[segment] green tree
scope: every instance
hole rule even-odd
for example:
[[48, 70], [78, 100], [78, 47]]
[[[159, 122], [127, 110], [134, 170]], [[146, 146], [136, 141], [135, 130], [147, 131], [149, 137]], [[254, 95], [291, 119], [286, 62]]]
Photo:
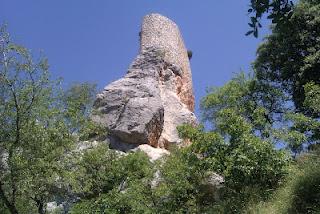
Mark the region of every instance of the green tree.
[[308, 106], [304, 105], [305, 97], [305, 85], [311, 82], [316, 85], [320, 84], [319, 64], [320, 48], [319, 44], [320, 34], [319, 28], [320, 24], [319, 18], [320, 16], [320, 5], [318, 1], [306, 0], [301, 0], [295, 7], [293, 11], [293, 15], [288, 19], [285, 25], [275, 25], [272, 30], [272, 34], [266, 38], [265, 42], [260, 46], [257, 52], [257, 58], [254, 63], [254, 68], [257, 79], [267, 85], [279, 87], [291, 97], [297, 111], [311, 116], [318, 117], [319, 113], [312, 111]]
[[190, 153], [195, 153], [201, 160], [203, 169], [214, 171], [219, 173], [225, 177], [225, 183], [227, 191], [224, 202], [228, 204], [223, 207], [230, 207], [223, 212], [239, 212], [252, 197], [256, 198], [268, 196], [268, 190], [276, 188], [281, 180], [287, 174], [287, 167], [290, 162], [290, 158], [286, 152], [275, 149], [274, 143], [275, 137], [273, 124], [275, 120], [277, 112], [271, 113], [268, 109], [276, 106], [278, 102], [280, 107], [283, 95], [279, 90], [271, 90], [272, 94], [261, 94], [260, 87], [254, 78], [246, 78], [244, 74], [240, 74], [221, 88], [213, 88], [202, 101], [202, 109], [205, 120], [209, 121], [212, 125], [212, 130], [207, 132], [200, 128], [188, 126], [183, 126], [178, 129], [181, 136], [190, 140], [193, 144], [188, 148]]
[[[318, 119], [301, 113], [287, 111], [284, 118], [286, 123], [283, 129], [279, 130], [278, 133], [279, 139], [281, 139], [288, 143], [289, 148], [293, 151], [295, 156], [302, 151], [304, 146], [308, 146], [309, 150], [310, 149], [317, 146], [316, 145], [320, 143], [320, 123]], [[311, 83], [306, 84], [304, 88], [305, 92], [305, 96], [304, 107], [308, 108], [310, 113], [319, 113], [319, 109], [318, 105], [320, 97], [320, 93], [319, 86], [311, 82]]]
[[77, 186], [81, 194], [79, 194], [81, 200], [73, 206], [70, 212], [74, 214], [91, 213], [153, 213], [154, 202], [150, 185], [154, 170], [151, 163], [146, 155], [141, 152], [132, 153], [124, 156], [118, 156], [115, 152], [108, 149], [104, 144], [100, 146], [86, 151], [83, 157], [77, 165], [74, 170], [76, 172], [73, 186]]
[[[97, 193], [93, 194], [89, 197], [82, 197], [81, 201], [75, 204], [71, 210], [71, 213], [150, 213], [201, 213], [209, 204], [214, 202], [214, 198], [203, 190], [203, 183], [206, 173], [195, 153], [191, 153], [187, 150], [176, 150], [169, 156], [157, 163], [151, 163], [144, 153], [135, 153], [113, 159], [112, 163], [105, 159], [106, 156], [99, 152], [98, 156], [91, 156], [101, 150], [94, 149], [87, 154], [91, 157], [90, 159], [98, 161], [97, 163], [108, 162], [108, 163], [97, 166], [83, 159], [84, 163], [88, 169], [92, 168], [101, 170], [97, 177], [91, 179], [91, 175], [97, 175], [96, 171], [87, 173], [80, 172], [85, 183], [95, 190], [100, 189]], [[105, 190], [99, 187], [106, 185]]]
[[[237, 115], [241, 115], [244, 121], [250, 124], [250, 128], [255, 135], [264, 139], [270, 139], [272, 136], [272, 125], [276, 122], [281, 121], [281, 117], [284, 112], [288, 110], [285, 106], [286, 100], [288, 99], [284, 93], [279, 88], [270, 86], [260, 82], [254, 77], [246, 76], [243, 72], [237, 75], [230, 81], [222, 87], [218, 88], [211, 88], [206, 96], [202, 99], [201, 106], [204, 121], [210, 122], [215, 127], [212, 127], [223, 133], [223, 125], [225, 121], [224, 111], [229, 111], [233, 112]], [[239, 128], [245, 129], [239, 124]]]
[[200, 213], [207, 206], [206, 202], [209, 201], [214, 202], [214, 198], [207, 194], [202, 189], [205, 176], [205, 169], [201, 165], [200, 161], [195, 154], [183, 149], [178, 150], [173, 150], [170, 156], [165, 159], [165, 163], [160, 167], [159, 172], [161, 180], [154, 190], [154, 193], [157, 197], [156, 209], [156, 213]]
[[280, 103], [285, 109], [279, 110], [278, 108], [274, 109], [279, 112], [281, 117], [279, 121], [281, 124], [275, 134], [279, 140], [287, 142], [288, 147], [292, 150], [295, 156], [302, 151], [307, 144], [312, 145], [319, 143], [319, 118], [320, 114], [319, 109], [319, 87], [320, 83], [319, 68], [319, 28], [320, 24], [319, 19], [320, 15], [319, 11], [320, 7], [319, 1], [301, 0], [294, 8], [290, 17], [286, 20], [286, 24], [282, 25], [274, 25], [272, 29], [272, 33], [259, 48], [257, 52], [257, 58], [253, 65], [255, 76], [259, 85], [268, 86], [259, 91], [263, 94], [270, 94], [270, 88], [275, 88], [282, 92], [287, 98]]
[[0, 32], [0, 53], [1, 57], [0, 66], [0, 122], [1, 126], [0, 135], [0, 200], [12, 214], [36, 212], [41, 213], [46, 213], [46, 203], [53, 199], [56, 194], [60, 194], [64, 186], [62, 179], [68, 170], [64, 163], [68, 154], [75, 148], [75, 143], [84, 131], [84, 127], [87, 127], [86, 123], [92, 123], [88, 117], [88, 107], [91, 101], [90, 97], [93, 93], [93, 87], [88, 84], [78, 85], [73, 87], [64, 93], [60, 86], [60, 81], [51, 81], [49, 75], [49, 66], [46, 58], [40, 56], [39, 60], [35, 60], [27, 49], [11, 42], [9, 36], [3, 26]]
[[292, 11], [294, 7], [293, 1], [285, 0], [250, 0], [250, 5], [248, 11], [249, 14], [253, 14], [250, 18], [250, 23], [248, 23], [251, 29], [245, 34], [248, 35], [252, 34], [256, 37], [258, 37], [258, 30], [262, 27], [261, 22], [261, 20], [264, 14], [267, 14], [267, 19], [269, 19], [275, 24], [280, 25], [284, 25], [288, 19], [292, 16]]

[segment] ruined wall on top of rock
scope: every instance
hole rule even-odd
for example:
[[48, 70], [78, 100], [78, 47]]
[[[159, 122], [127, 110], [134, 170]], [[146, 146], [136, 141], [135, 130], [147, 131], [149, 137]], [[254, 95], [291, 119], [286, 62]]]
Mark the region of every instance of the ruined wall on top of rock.
[[191, 71], [187, 51], [185, 47], [177, 25], [169, 19], [158, 14], [151, 14], [144, 17], [140, 37], [140, 52], [130, 66], [126, 75], [122, 78], [113, 82], [106, 86], [102, 92], [98, 94], [94, 106], [96, 113], [91, 117], [96, 121], [108, 128], [110, 133], [109, 140], [112, 147], [122, 150], [131, 149], [143, 144], [147, 144], [154, 147], [167, 148], [172, 144], [181, 144], [182, 142], [177, 133], [176, 127], [185, 123], [196, 124], [196, 118], [193, 112], [194, 108], [194, 97], [192, 87]]
[[171, 20], [159, 14], [151, 14], [144, 17], [141, 31], [140, 36], [140, 50], [142, 51], [148, 48], [152, 47], [156, 47], [161, 49], [165, 51], [165, 61], [176, 65], [182, 69], [182, 74], [181, 79], [178, 80], [177, 84], [181, 84], [177, 88], [177, 93], [183, 103], [187, 105], [188, 109], [193, 112], [194, 110], [194, 98], [192, 84], [192, 78], [190, 64], [186, 48], [178, 26]]

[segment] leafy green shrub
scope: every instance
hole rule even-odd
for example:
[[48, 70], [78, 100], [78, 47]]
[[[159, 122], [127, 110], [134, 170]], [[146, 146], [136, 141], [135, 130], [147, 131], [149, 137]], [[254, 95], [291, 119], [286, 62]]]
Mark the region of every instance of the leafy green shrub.
[[194, 155], [196, 154], [176, 150], [171, 152], [173, 153], [164, 161], [166, 161], [163, 165], [160, 170], [161, 176], [161, 181], [158, 186], [155, 190], [155, 194], [158, 196], [157, 211], [159, 213], [199, 213], [201, 209], [201, 196], [200, 188], [201, 182], [204, 172], [199, 164], [199, 159]]
[[106, 158], [105, 152], [101, 152], [101, 148], [96, 148], [84, 155], [85, 156], [79, 165], [85, 169], [79, 171], [83, 175], [76, 176], [83, 180], [80, 190], [85, 190], [84, 196], [81, 201], [76, 204], [72, 207], [71, 213], [121, 213], [130, 213], [140, 210], [140, 211], [147, 208], [147, 206], [143, 204], [151, 200], [145, 200], [150, 195], [144, 192], [151, 188], [148, 186], [153, 175], [153, 171], [151, 163], [146, 155], [141, 152], [132, 153], [118, 158], [113, 157], [110, 159]]
[[299, 157], [295, 165], [292, 165], [290, 172], [285, 181], [279, 189], [275, 192], [270, 200], [266, 202], [261, 202], [255, 205], [252, 205], [251, 209], [248, 209], [248, 213], [271, 213], [278, 214], [293, 213], [291, 214], [300, 213], [320, 213], [320, 167], [319, 169], [320, 159], [319, 152], [302, 155]]
[[[99, 194], [92, 198], [82, 200], [73, 207], [71, 213], [75, 214], [79, 213], [169, 213], [201, 213], [214, 202], [214, 198], [207, 198], [208, 194], [201, 190], [202, 183], [205, 173], [200, 161], [195, 154], [186, 152], [187, 150], [177, 150], [167, 157], [165, 161], [158, 164], [152, 165], [143, 153], [130, 154], [117, 160], [112, 164], [116, 166], [108, 171], [108, 176], [112, 175], [112, 178], [116, 178], [113, 183], [113, 188], [106, 192]], [[157, 169], [161, 177], [156, 178], [153, 169]]]
[[237, 140], [233, 143], [223, 141], [221, 136], [216, 132], [206, 132], [200, 128], [188, 126], [183, 126], [178, 128], [182, 136], [189, 139], [193, 142], [191, 146], [186, 149], [191, 154], [193, 153], [200, 157], [195, 167], [202, 168], [202, 172], [209, 171], [214, 171], [219, 173], [225, 177], [225, 192], [222, 196], [222, 201], [213, 205], [210, 209], [227, 213], [238, 213], [246, 207], [247, 203], [253, 200], [257, 201], [262, 200], [267, 197], [278, 185], [279, 181], [286, 175], [288, 166], [290, 162], [289, 156], [283, 151], [276, 150], [271, 143], [262, 140], [249, 133], [243, 135], [239, 132]]

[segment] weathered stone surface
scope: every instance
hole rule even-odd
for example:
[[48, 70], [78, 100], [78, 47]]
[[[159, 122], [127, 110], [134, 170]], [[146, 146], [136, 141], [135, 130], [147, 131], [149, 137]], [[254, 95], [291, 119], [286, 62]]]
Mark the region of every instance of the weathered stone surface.
[[158, 14], [151, 14], [144, 17], [141, 33], [141, 43], [140, 48], [142, 51], [151, 47], [156, 47], [160, 49], [165, 51], [165, 61], [172, 65], [176, 65], [181, 70], [181, 74], [179, 80], [181, 84], [176, 89], [177, 94], [181, 100], [181, 102], [185, 104], [190, 111], [194, 112], [194, 99], [192, 83], [191, 70], [187, 50], [185, 46], [179, 29], [177, 25], [171, 20], [165, 17]]
[[161, 158], [166, 155], [167, 155], [171, 154], [166, 150], [161, 148], [155, 148], [149, 145], [145, 144], [141, 145], [139, 145], [136, 149], [136, 150], [144, 152], [149, 158], [151, 162], [153, 162]]
[[114, 82], [105, 87], [104, 91], [98, 95], [94, 105], [95, 108], [101, 113], [93, 116], [94, 119], [107, 127], [110, 131], [112, 135], [127, 143], [138, 144], [148, 144], [156, 146], [159, 137], [160, 137], [163, 127], [164, 109], [161, 101], [159, 85], [159, 68], [156, 66], [161, 66], [162, 60], [158, 55], [158, 51], [154, 49], [148, 49], [140, 54], [132, 64], [125, 77]]
[[9, 157], [8, 153], [3, 150], [2, 149], [0, 146], [0, 171], [8, 170], [8, 155]]
[[216, 201], [218, 201], [220, 200], [221, 192], [220, 192], [221, 190], [224, 186], [224, 181], [225, 183], [224, 177], [214, 172], [210, 172], [210, 170], [204, 177], [204, 179], [201, 185], [201, 189], [205, 195], [208, 199], [212, 198], [213, 199]]
[[131, 145], [137, 146], [143, 144], [148, 144], [154, 147], [168, 148], [170, 144], [179, 144], [183, 141], [179, 139], [176, 127], [185, 123], [196, 124], [196, 119], [193, 112], [194, 108], [194, 99], [192, 87], [191, 71], [187, 51], [185, 47], [177, 25], [167, 18], [158, 14], [152, 14], [145, 17], [142, 26], [140, 37], [141, 44], [140, 49], [140, 53], [130, 66], [126, 75], [122, 78], [106, 86], [102, 92], [98, 94], [94, 106], [97, 113], [93, 115], [93, 119], [108, 128], [110, 132], [110, 145], [123, 151], [132, 149]]
[[55, 213], [53, 212], [60, 213], [64, 210], [62, 209], [64, 209], [62, 204], [58, 205], [57, 202], [50, 202], [46, 204], [46, 211], [50, 213]]

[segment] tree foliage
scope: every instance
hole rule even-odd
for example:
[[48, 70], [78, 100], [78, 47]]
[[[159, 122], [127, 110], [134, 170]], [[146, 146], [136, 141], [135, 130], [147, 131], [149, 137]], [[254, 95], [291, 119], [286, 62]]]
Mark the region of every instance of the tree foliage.
[[246, 211], [248, 213], [259, 213], [263, 214], [274, 213], [319, 213], [320, 209], [319, 205], [320, 199], [319, 195], [320, 191], [320, 187], [319, 180], [320, 182], [319, 157], [319, 151], [312, 151], [314, 152], [300, 156], [295, 164], [291, 165], [290, 169], [290, 173], [283, 183], [280, 188], [275, 191], [270, 199], [266, 201], [256, 203], [251, 205]]
[[285, 0], [250, 0], [250, 5], [248, 11], [249, 14], [254, 14], [250, 17], [250, 21], [248, 24], [251, 29], [245, 34], [248, 35], [252, 34], [255, 36], [253, 37], [258, 37], [259, 28], [261, 28], [262, 27], [261, 22], [261, 18], [262, 20], [264, 14], [267, 14], [267, 19], [270, 19], [274, 24], [279, 25], [285, 25], [288, 18], [289, 19], [292, 15], [292, 11], [294, 7], [293, 1]]
[[208, 163], [208, 167], [213, 167], [212, 169], [223, 174], [228, 182], [235, 188], [240, 188], [248, 185], [272, 188], [276, 186], [278, 181], [285, 173], [285, 167], [288, 162], [288, 158], [284, 152], [275, 150], [272, 139], [273, 129], [270, 115], [267, 115], [268, 111], [263, 104], [252, 91], [256, 85], [255, 80], [249, 79], [245, 79], [244, 75], [241, 74], [221, 88], [215, 88], [203, 99], [202, 106], [204, 113], [204, 119], [211, 121], [214, 125], [213, 130], [209, 132], [205, 132], [201, 129], [197, 129], [190, 127], [185, 127], [180, 130], [181, 135], [189, 139], [194, 143], [190, 147], [195, 152], [201, 155]]
[[257, 58], [254, 63], [254, 68], [258, 80], [272, 86], [278, 86], [290, 96], [291, 96], [297, 110], [302, 113], [317, 116], [317, 113], [304, 105], [305, 97], [305, 88], [306, 84], [311, 83], [318, 85], [320, 84], [319, 67], [319, 30], [320, 4], [316, 1], [309, 1], [305, 0], [297, 4], [293, 11], [293, 15], [287, 21], [285, 25], [278, 25], [274, 26], [272, 33], [259, 48], [257, 52]]
[[129, 154], [126, 156], [115, 157], [113, 152], [106, 148], [104, 149], [98, 147], [85, 152], [84, 157], [77, 166], [76, 180], [84, 187], [79, 188], [82, 192], [81, 200], [72, 208], [71, 213], [75, 214], [90, 213], [149, 213], [152, 209], [152, 197], [150, 185], [150, 180], [153, 174], [153, 170], [150, 162], [146, 155], [140, 152]]
[[46, 58], [41, 56], [37, 61], [26, 48], [12, 43], [8, 34], [3, 26], [0, 36], [1, 45], [0, 78], [0, 122], [1, 126], [0, 135], [0, 195], [1, 201], [11, 213], [28, 213], [32, 212], [45, 213], [46, 205], [59, 191], [60, 180], [66, 171], [64, 163], [67, 153], [73, 149], [77, 138], [91, 121], [88, 117], [88, 109], [90, 97], [94, 92], [94, 87], [89, 84], [85, 84], [72, 87], [64, 93], [60, 86], [59, 81], [50, 81], [49, 66]]

